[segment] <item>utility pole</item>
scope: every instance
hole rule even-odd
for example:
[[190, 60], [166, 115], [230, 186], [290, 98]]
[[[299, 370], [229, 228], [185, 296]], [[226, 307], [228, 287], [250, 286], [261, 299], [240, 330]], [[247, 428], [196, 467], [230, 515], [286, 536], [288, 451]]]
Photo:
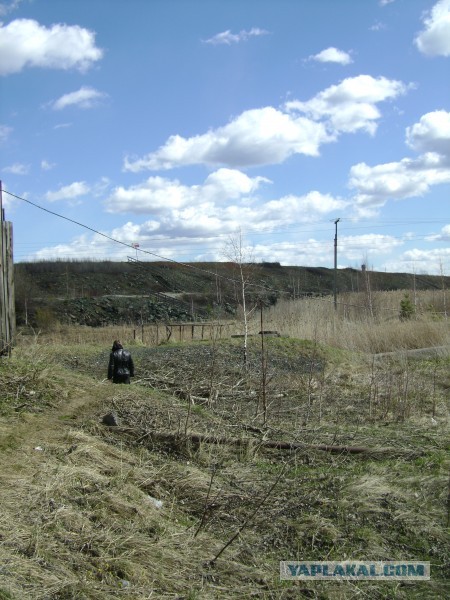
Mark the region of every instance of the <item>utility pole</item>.
[[334, 251], [334, 307], [336, 311], [337, 309], [337, 241], [338, 237], [337, 230], [337, 225], [340, 220], [340, 218], [339, 218], [334, 221], [335, 225]]

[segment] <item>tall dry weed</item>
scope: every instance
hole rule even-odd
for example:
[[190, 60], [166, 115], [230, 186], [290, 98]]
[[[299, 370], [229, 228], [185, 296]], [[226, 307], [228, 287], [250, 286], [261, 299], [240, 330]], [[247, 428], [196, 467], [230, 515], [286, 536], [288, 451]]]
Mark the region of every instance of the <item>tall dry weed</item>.
[[418, 294], [415, 318], [402, 322], [399, 317], [399, 307], [403, 292], [379, 292], [373, 294], [371, 308], [373, 316], [364, 304], [362, 295], [357, 293], [340, 298], [337, 312], [329, 298], [311, 298], [292, 301], [280, 301], [268, 310], [265, 319], [267, 328], [274, 329], [285, 335], [311, 340], [348, 350], [377, 353], [390, 351], [448, 345], [450, 341], [450, 325], [448, 319], [438, 310], [441, 306], [437, 300], [444, 300], [437, 296], [436, 292], [425, 292]]

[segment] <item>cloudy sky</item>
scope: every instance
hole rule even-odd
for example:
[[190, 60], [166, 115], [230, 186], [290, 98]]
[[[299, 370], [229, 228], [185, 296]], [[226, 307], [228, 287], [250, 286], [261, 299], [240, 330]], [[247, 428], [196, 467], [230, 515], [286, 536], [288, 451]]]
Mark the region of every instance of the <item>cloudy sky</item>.
[[363, 262], [376, 270], [450, 274], [450, 0], [6, 0], [0, 3], [0, 173], [6, 218], [14, 223], [14, 260], [77, 258], [124, 260], [136, 254], [143, 261], [161, 257], [183, 262], [224, 260], [229, 237], [242, 236], [257, 261], [277, 261], [285, 265], [334, 266], [333, 240], [338, 229], [338, 266], [359, 267]]

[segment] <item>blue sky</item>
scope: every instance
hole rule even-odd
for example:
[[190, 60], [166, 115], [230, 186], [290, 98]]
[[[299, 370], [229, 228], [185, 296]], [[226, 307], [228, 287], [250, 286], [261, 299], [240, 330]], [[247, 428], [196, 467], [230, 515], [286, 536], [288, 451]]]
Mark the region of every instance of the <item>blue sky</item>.
[[131, 255], [147, 261], [162, 257], [183, 262], [225, 260], [230, 238], [241, 235], [255, 260], [294, 265], [333, 267], [335, 222], [338, 218], [338, 267], [358, 267], [363, 263], [376, 270], [450, 274], [450, 0], [8, 0], [0, 3], [0, 173], [6, 218], [14, 223], [14, 261], [63, 258], [126, 260]]

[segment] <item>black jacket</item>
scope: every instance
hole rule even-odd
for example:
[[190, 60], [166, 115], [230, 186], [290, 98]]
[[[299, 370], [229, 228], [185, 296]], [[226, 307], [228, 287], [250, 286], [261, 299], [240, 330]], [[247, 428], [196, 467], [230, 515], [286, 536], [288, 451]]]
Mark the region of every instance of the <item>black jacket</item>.
[[113, 383], [122, 382], [134, 376], [134, 364], [130, 352], [122, 348], [110, 353], [110, 358], [108, 368], [108, 379], [113, 379]]

